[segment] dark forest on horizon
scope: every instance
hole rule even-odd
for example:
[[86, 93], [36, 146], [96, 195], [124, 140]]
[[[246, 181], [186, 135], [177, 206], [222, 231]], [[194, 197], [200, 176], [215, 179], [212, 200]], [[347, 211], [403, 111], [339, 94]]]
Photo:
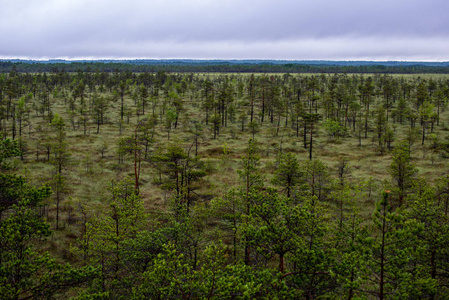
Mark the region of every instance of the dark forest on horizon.
[[0, 73], [8, 73], [12, 70], [31, 73], [46, 72], [57, 72], [61, 71], [70, 72], [115, 72], [119, 71], [138, 72], [155, 72], [159, 71], [174, 72], [213, 72], [236, 73], [375, 73], [398, 74], [449, 74], [449, 66], [448, 62], [402, 62], [390, 61], [386, 62], [362, 61], [291, 61], [259, 60], [184, 60], [180, 59], [170, 60], [86, 60], [75, 61], [57, 60], [40, 61], [11, 59], [13, 60], [0, 60]]

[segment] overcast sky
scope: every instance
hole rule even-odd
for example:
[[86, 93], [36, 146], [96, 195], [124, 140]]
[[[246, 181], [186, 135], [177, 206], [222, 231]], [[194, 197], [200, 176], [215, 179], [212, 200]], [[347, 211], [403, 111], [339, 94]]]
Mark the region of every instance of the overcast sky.
[[449, 61], [449, 0], [256, 0], [129, 0], [125, 1], [103, 0], [0, 0], [0, 58], [27, 58], [38, 59], [61, 58], [67, 59], [138, 58], [247, 59], [335, 60], [390, 60]]

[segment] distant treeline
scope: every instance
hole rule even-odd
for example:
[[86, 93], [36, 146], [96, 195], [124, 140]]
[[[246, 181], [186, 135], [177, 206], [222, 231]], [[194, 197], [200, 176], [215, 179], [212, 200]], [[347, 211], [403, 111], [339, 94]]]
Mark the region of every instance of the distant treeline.
[[445, 62], [440, 63], [408, 62], [362, 62], [340, 61], [273, 61], [251, 60], [238, 61], [206, 60], [137, 60], [123, 61], [125, 60], [80, 61], [51, 60], [47, 61], [15, 60], [10, 61], [0, 60], [0, 73], [8, 73], [13, 70], [20, 73], [55, 72], [63, 71], [68, 72], [121, 72], [125, 71], [138, 72], [156, 72], [160, 71], [175, 72], [212, 72], [235, 73], [357, 73], [420, 74], [424, 73], [441, 74], [449, 74], [449, 63]]

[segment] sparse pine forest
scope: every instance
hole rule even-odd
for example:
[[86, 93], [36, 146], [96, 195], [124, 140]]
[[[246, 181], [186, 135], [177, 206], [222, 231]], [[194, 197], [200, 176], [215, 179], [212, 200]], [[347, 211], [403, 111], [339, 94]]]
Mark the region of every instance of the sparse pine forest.
[[0, 75], [0, 299], [382, 299], [445, 299], [449, 297], [449, 110], [449, 75], [440, 74], [402, 75], [372, 74], [275, 74], [134, 72], [128, 71], [89, 71], [67, 72], [60, 68], [47, 73], [23, 73], [14, 69]]

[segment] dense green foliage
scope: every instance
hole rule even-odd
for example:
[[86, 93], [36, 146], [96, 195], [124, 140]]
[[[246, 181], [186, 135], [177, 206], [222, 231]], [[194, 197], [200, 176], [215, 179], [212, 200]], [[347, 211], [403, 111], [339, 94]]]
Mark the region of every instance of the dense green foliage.
[[266, 75], [151, 73], [81, 71], [71, 74], [62, 68], [50, 73], [21, 73], [16, 70], [0, 75], [0, 184], [0, 298], [5, 299], [53, 298], [96, 299], [369, 299], [442, 299], [448, 297], [449, 255], [449, 178], [447, 173], [449, 80], [445, 77], [415, 77], [380, 75]]

